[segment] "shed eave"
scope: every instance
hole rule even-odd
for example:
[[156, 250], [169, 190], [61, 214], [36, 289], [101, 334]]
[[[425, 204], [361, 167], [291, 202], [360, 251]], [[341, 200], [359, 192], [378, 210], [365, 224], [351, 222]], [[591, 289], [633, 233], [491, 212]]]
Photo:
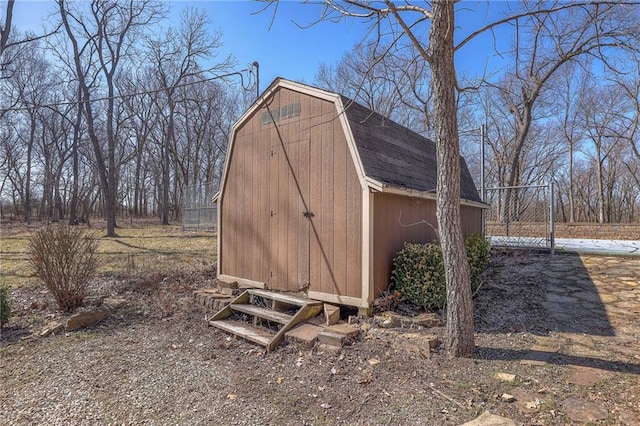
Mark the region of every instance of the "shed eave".
[[[396, 186], [381, 182], [368, 176], [366, 180], [370, 190], [378, 192], [409, 196], [423, 199], [436, 200], [437, 198], [435, 191], [423, 191], [410, 188]], [[485, 209], [489, 209], [491, 206], [487, 203], [471, 200], [460, 198], [460, 204], [463, 205]]]

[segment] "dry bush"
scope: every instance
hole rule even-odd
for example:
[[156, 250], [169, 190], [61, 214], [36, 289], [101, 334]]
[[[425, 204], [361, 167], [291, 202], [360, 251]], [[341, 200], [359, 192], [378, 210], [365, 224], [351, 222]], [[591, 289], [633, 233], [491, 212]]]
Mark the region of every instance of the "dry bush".
[[66, 226], [44, 228], [34, 233], [29, 239], [28, 248], [29, 262], [33, 269], [36, 276], [41, 279], [54, 298], [62, 311], [71, 312], [81, 305], [85, 299], [88, 282], [95, 275], [98, 264], [97, 250], [98, 246], [98, 241], [79, 229]]

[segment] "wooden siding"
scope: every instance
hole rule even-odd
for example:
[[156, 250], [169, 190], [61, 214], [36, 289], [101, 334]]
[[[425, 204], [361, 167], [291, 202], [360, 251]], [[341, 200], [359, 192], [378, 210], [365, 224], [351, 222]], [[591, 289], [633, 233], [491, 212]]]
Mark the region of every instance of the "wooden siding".
[[468, 235], [472, 233], [482, 234], [483, 230], [482, 217], [482, 210], [481, 208], [464, 205], [461, 205], [460, 210], [461, 218], [461, 222], [463, 235]]
[[[267, 103], [272, 113], [287, 105], [300, 103], [300, 115], [275, 121], [278, 128], [272, 123], [261, 124], [261, 118], [267, 107], [260, 108], [236, 129], [221, 199], [220, 273], [263, 283], [273, 289], [295, 291], [305, 287], [317, 292], [361, 298], [362, 286], [361, 224], [362, 190], [346, 141], [345, 134], [333, 103], [280, 87]], [[309, 219], [304, 216], [306, 210], [314, 215]]]
[[[402, 248], [405, 242], [418, 243], [432, 242], [437, 239], [437, 222], [435, 209], [436, 201], [393, 194], [373, 193], [374, 213], [374, 234], [373, 238], [374, 256], [373, 264], [374, 286], [373, 298], [378, 297], [380, 293], [388, 288], [390, 281], [393, 259]], [[474, 232], [480, 233], [482, 229], [481, 209], [468, 206], [461, 206], [461, 218], [464, 235]]]

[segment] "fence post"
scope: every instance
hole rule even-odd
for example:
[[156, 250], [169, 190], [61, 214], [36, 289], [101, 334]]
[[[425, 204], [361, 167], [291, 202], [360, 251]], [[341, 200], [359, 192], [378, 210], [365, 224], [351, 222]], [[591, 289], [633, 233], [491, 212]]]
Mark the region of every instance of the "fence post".
[[555, 254], [555, 222], [554, 218], [555, 204], [554, 183], [552, 178], [549, 184], [550, 192], [549, 190], [550, 195], [549, 204], [550, 213], [549, 215], [550, 237], [550, 254], [553, 255]]

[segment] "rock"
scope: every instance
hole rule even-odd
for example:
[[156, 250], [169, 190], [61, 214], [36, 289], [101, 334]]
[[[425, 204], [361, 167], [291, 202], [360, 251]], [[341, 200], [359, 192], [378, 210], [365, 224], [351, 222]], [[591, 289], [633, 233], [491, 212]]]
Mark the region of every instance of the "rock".
[[382, 328], [392, 328], [401, 326], [402, 323], [401, 319], [402, 317], [398, 315], [391, 312], [384, 312], [383, 314], [374, 317], [374, 324]]
[[340, 309], [338, 306], [332, 305], [325, 303], [324, 306], [324, 315], [326, 319], [326, 325], [329, 326], [337, 324], [340, 319]]
[[105, 307], [109, 308], [112, 312], [120, 308], [127, 304], [127, 299], [123, 298], [105, 298], [102, 303]]
[[608, 378], [611, 374], [605, 371], [598, 369], [589, 367], [579, 366], [572, 366], [571, 369], [572, 371], [570, 375], [567, 380], [569, 383], [584, 387], [591, 387], [600, 381]]
[[515, 403], [516, 407], [522, 412], [526, 414], [530, 414], [538, 411], [540, 406], [546, 402], [541, 396], [540, 394], [532, 392], [520, 388], [516, 388], [511, 391], [514, 397], [516, 398]]
[[54, 321], [47, 323], [47, 326], [45, 326], [40, 334], [40, 337], [46, 337], [52, 334], [56, 334], [61, 332], [64, 331], [64, 325], [61, 323]]
[[502, 401], [507, 402], [513, 402], [515, 401], [515, 397], [514, 396], [510, 394], [504, 393], [501, 397]]
[[514, 374], [507, 373], [501, 372], [497, 372], [494, 376], [495, 379], [511, 383], [515, 381], [516, 375]]
[[442, 325], [442, 320], [440, 316], [436, 313], [423, 313], [418, 315], [412, 319], [412, 324], [419, 326], [426, 327], [437, 327]]
[[436, 313], [423, 313], [413, 317], [404, 316], [390, 311], [388, 311], [374, 317], [374, 324], [382, 328], [413, 327], [436, 327], [442, 325], [442, 318]]
[[287, 342], [297, 343], [303, 346], [310, 348], [314, 346], [317, 340], [318, 335], [322, 330], [322, 328], [318, 326], [310, 324], [302, 324], [285, 333], [285, 338]]
[[607, 410], [594, 403], [575, 397], [570, 397], [560, 403], [564, 410], [565, 414], [574, 422], [586, 423], [595, 422], [609, 418]]
[[380, 360], [378, 358], [374, 357], [375, 358], [371, 358], [367, 361], [369, 365], [374, 366], [380, 364]]
[[400, 342], [407, 341], [423, 345], [427, 347], [431, 350], [436, 348], [441, 344], [439, 337], [435, 335], [418, 333], [403, 333], [397, 336]]
[[485, 411], [484, 413], [475, 419], [460, 426], [516, 426], [516, 423], [511, 419], [492, 414], [488, 411]]
[[74, 331], [84, 327], [90, 326], [95, 324], [103, 320], [111, 315], [111, 310], [106, 307], [100, 307], [93, 309], [80, 312], [73, 315], [68, 319], [65, 327], [66, 331]]
[[346, 343], [350, 343], [359, 339], [361, 330], [345, 324], [338, 324], [327, 327], [318, 334], [318, 341], [322, 344], [330, 345], [338, 347], [342, 347]]

